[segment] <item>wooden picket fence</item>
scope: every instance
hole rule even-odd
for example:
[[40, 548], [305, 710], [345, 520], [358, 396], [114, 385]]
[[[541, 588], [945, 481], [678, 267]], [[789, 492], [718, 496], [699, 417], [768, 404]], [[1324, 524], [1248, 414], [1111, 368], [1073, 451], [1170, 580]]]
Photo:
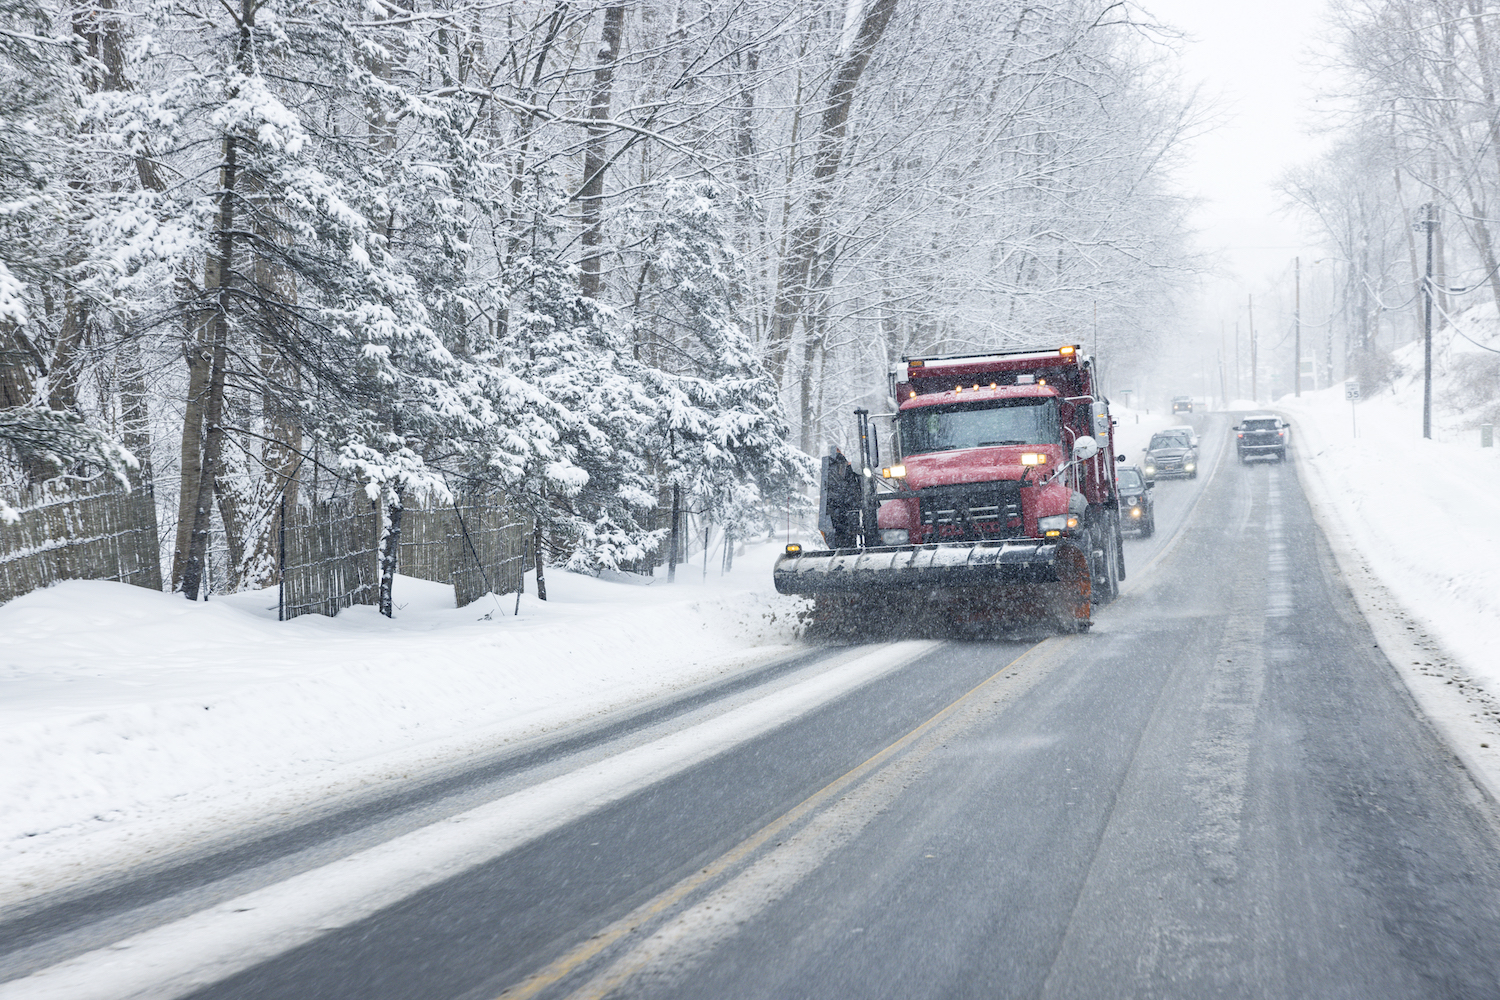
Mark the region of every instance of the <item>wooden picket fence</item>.
[[380, 519], [369, 501], [359, 498], [342, 498], [286, 508], [281, 540], [284, 545], [284, 568], [282, 576], [281, 618], [288, 619], [311, 613], [335, 617], [340, 610], [355, 605], [377, 604], [379, 589], [377, 558]]
[[[117, 581], [160, 591], [163, 587], [154, 500], [144, 489], [123, 490], [117, 482], [103, 479], [89, 483], [57, 481], [3, 495], [5, 502], [21, 516], [15, 523], [0, 521], [0, 603], [61, 580], [84, 579]], [[452, 505], [413, 506], [404, 511], [398, 569], [402, 574], [453, 585], [456, 606], [462, 607], [490, 593], [505, 594], [524, 590], [524, 573], [535, 567], [532, 524], [518, 512], [496, 501], [470, 501]], [[347, 606], [377, 604], [379, 517], [369, 501], [358, 496], [287, 507], [277, 543], [284, 566], [281, 582], [281, 617], [288, 619], [311, 613], [334, 616]]]
[[21, 516], [16, 523], [0, 520], [0, 603], [63, 580], [85, 579], [117, 581], [160, 591], [162, 587], [154, 502], [145, 489], [124, 490], [116, 480], [105, 477], [86, 483], [58, 480], [27, 489], [7, 492], [4, 500]]
[[460, 501], [457, 505], [410, 507], [404, 511], [399, 559], [400, 573], [454, 586], [456, 606], [463, 607], [491, 592], [505, 594], [524, 591], [524, 573], [534, 568], [534, 547], [531, 523], [516, 510], [497, 503]]

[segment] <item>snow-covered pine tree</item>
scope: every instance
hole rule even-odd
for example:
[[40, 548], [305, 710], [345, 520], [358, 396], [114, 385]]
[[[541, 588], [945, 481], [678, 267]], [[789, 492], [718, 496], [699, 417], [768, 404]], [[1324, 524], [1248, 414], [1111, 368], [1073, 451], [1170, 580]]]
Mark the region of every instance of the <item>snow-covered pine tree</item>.
[[127, 483], [126, 473], [138, 467], [133, 455], [80, 413], [77, 386], [92, 297], [96, 296], [99, 252], [85, 232], [87, 222], [98, 215], [87, 178], [78, 175], [77, 137], [84, 91], [79, 74], [94, 67], [70, 32], [65, 10], [61, 19], [36, 2], [0, 0], [0, 451], [7, 452], [13, 480], [27, 485], [65, 473], [87, 475], [106, 469]]
[[772, 509], [782, 509], [811, 479], [812, 459], [791, 445], [775, 382], [769, 375], [741, 316], [744, 288], [742, 265], [728, 235], [729, 196], [713, 181], [672, 179], [637, 202], [627, 214], [634, 234], [639, 296], [632, 321], [637, 346], [632, 369], [652, 397], [654, 420], [644, 447], [665, 483], [677, 488], [686, 508], [704, 511], [739, 536], [764, 526]]
[[506, 319], [489, 356], [497, 367], [491, 376], [503, 425], [487, 467], [508, 495], [532, 511], [554, 547], [567, 553], [569, 568], [591, 571], [643, 558], [659, 543], [662, 534], [648, 523], [655, 500], [652, 478], [640, 445], [650, 429], [654, 404], [630, 363], [616, 318], [580, 289], [578, 268], [564, 257], [564, 235], [558, 224], [566, 200], [555, 172], [539, 168], [522, 195], [533, 200], [534, 212], [512, 214], [532, 220], [531, 231], [515, 241], [515, 251], [493, 292]]

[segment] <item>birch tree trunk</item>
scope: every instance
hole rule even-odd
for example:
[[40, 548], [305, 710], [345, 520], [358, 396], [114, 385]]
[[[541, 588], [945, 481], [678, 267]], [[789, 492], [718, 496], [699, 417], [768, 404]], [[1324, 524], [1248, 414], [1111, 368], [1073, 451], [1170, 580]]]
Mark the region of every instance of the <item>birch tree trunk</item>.
[[[179, 450], [180, 458], [180, 481], [176, 532], [171, 573], [171, 591], [183, 590], [183, 577], [188, 559], [202, 469], [204, 417], [212, 371], [212, 355], [205, 350], [207, 337], [213, 328], [213, 312], [207, 311], [189, 336], [185, 352], [189, 376]], [[216, 262], [211, 255], [205, 265], [204, 280], [205, 291], [220, 285]]]
[[624, 0], [614, 0], [605, 10], [601, 44], [596, 59], [584, 156], [583, 181], [579, 194], [582, 222], [581, 244], [582, 248], [580, 287], [582, 294], [591, 298], [598, 298], [602, 265], [600, 247], [603, 241], [603, 225], [602, 221], [604, 176], [607, 167], [606, 142], [608, 131], [605, 121], [609, 118], [615, 70], [619, 59], [626, 7]]
[[[847, 125], [860, 79], [898, 4], [898, 0], [875, 0], [862, 14], [854, 39], [843, 51], [832, 80], [820, 123], [810, 191], [804, 219], [793, 232], [779, 270], [772, 320], [768, 369], [779, 382], [784, 376], [792, 335], [803, 313], [809, 292], [808, 278], [821, 246], [826, 215], [834, 196], [834, 186], [845, 150]], [[850, 15], [858, 13], [863, 5], [860, 0], [850, 0]]]
[[398, 486], [381, 488], [381, 534], [378, 553], [380, 575], [378, 607], [381, 614], [388, 618], [393, 618], [393, 581], [398, 569], [399, 552], [404, 506], [404, 489]]
[[[217, 282], [216, 306], [210, 329], [211, 348], [202, 454], [198, 472], [187, 555], [182, 576], [182, 591], [188, 600], [197, 600], [206, 564], [215, 486], [223, 440], [223, 419], [228, 332], [228, 315], [233, 263], [233, 228], [235, 224], [235, 192], [238, 168], [238, 143], [232, 135], [224, 139], [224, 161], [221, 171], [221, 187], [216, 225], [217, 244], [214, 254], [215, 260], [205, 271], [205, 286], [211, 273]], [[184, 474], [184, 493], [190, 484]]]

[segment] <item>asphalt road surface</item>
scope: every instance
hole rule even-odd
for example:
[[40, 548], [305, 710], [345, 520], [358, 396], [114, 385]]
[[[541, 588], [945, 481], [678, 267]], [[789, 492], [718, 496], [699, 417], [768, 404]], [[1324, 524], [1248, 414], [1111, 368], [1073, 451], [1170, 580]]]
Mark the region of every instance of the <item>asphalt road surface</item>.
[[[552, 833], [192, 993], [201, 998], [540, 998], [1379, 997], [1500, 997], [1500, 845], [1495, 812], [1422, 718], [1353, 605], [1288, 464], [1237, 464], [1223, 415], [1198, 415], [1204, 475], [1157, 486], [1157, 536], [1126, 542], [1128, 576], [1121, 600], [1097, 613], [1091, 634], [1035, 640], [951, 641], [916, 647], [910, 662], [806, 714], [557, 828]], [[50, 940], [89, 940], [86, 898], [66, 918], [42, 909], [29, 917], [51, 929], [26, 944], [34, 966]], [[469, 799], [547, 766], [531, 759], [460, 786]], [[640, 721], [642, 728], [712, 710], [713, 692]], [[605, 755], [626, 730], [555, 750]], [[280, 850], [308, 850], [331, 835], [312, 825]], [[846, 650], [815, 650], [795, 669], [809, 671]], [[140, 883], [141, 903], [160, 908], [162, 892]], [[440, 812], [435, 792], [410, 808]], [[124, 920], [130, 907], [116, 898], [110, 920]]]

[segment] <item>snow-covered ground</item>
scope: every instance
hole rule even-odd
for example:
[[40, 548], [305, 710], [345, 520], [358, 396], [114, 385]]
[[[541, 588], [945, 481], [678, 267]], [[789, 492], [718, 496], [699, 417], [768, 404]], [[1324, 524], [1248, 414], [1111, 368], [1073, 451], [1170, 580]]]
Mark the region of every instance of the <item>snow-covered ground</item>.
[[1500, 516], [1500, 447], [1481, 448], [1479, 423], [1500, 413], [1500, 331], [1490, 308], [1472, 312], [1458, 327], [1473, 341], [1445, 330], [1434, 336], [1433, 440], [1422, 438], [1423, 359], [1420, 342], [1405, 346], [1393, 356], [1401, 376], [1375, 393], [1364, 387], [1359, 403], [1346, 402], [1343, 384], [1278, 400], [1273, 408], [1293, 420], [1293, 455], [1348, 581], [1386, 651], [1428, 713], [1446, 729], [1453, 747], [1500, 793]]
[[212, 840], [225, 830], [379, 785], [760, 663], [791, 652], [801, 602], [773, 593], [770, 568], [779, 544], [751, 546], [727, 576], [696, 566], [680, 567], [676, 584], [622, 577], [613, 582], [555, 571], [548, 576], [548, 602], [537, 601], [532, 575], [516, 616], [514, 595], [453, 608], [451, 587], [398, 577], [394, 621], [360, 606], [331, 619], [313, 615], [278, 624], [275, 590], [198, 603], [115, 583], [75, 581], [38, 591], [0, 607], [0, 903], [118, 864]]

